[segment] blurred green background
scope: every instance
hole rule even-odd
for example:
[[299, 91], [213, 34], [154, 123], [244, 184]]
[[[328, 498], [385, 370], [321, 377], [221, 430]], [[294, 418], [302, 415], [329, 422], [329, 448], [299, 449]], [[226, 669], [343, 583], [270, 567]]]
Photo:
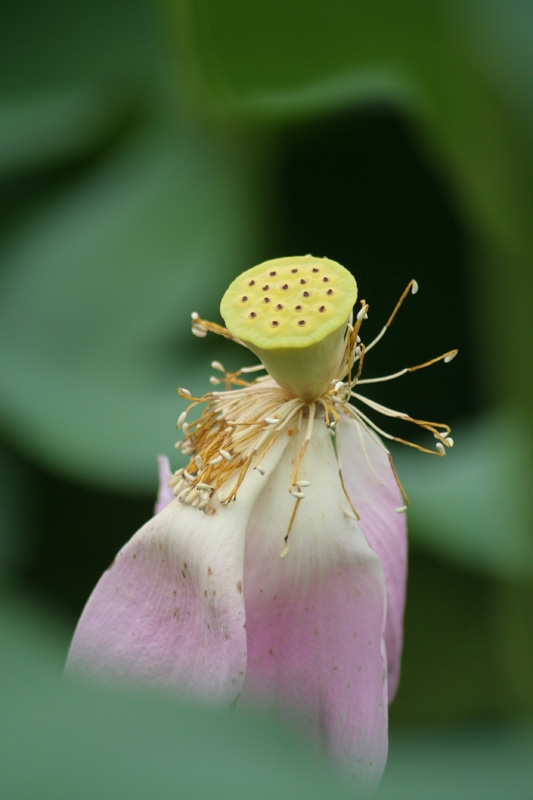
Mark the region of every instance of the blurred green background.
[[177, 469], [175, 421], [182, 408], [175, 389], [206, 390], [212, 357], [236, 367], [250, 361], [226, 342], [191, 337], [190, 312], [218, 321], [219, 298], [237, 273], [267, 258], [309, 253], [338, 260], [353, 272], [370, 309], [364, 340], [378, 332], [410, 278], [417, 278], [421, 292], [407, 301], [387, 337], [366, 361], [366, 376], [386, 374], [458, 346], [460, 358], [377, 388], [371, 396], [414, 416], [451, 422], [456, 445], [444, 461], [395, 447], [395, 464], [410, 498], [411, 556], [402, 683], [391, 711], [391, 754], [382, 797], [531, 798], [533, 687], [533, 546], [531, 494], [533, 239], [533, 5], [525, 0], [281, 1], [94, 0], [91, 4], [27, 1], [0, 11], [0, 563], [2, 571], [2, 746], [9, 797], [64, 797], [83, 775], [78, 797], [114, 796], [285, 797], [345, 796], [344, 786], [272, 723], [235, 718], [228, 727], [218, 716], [143, 699], [95, 695], [56, 684], [73, 628], [90, 590], [117, 550], [151, 514], [157, 485], [155, 454], [168, 453]]

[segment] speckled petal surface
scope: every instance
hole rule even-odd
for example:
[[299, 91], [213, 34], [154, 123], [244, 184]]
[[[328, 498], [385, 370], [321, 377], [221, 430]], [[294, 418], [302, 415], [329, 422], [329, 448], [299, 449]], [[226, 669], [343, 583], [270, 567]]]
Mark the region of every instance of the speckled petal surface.
[[401, 654], [403, 639], [403, 621], [407, 567], [407, 534], [405, 513], [397, 513], [396, 509], [403, 506], [404, 502], [392, 471], [388, 456], [365, 429], [359, 426], [351, 419], [343, 417], [338, 425], [344, 482], [353, 504], [360, 517], [360, 524], [369, 544], [380, 559], [385, 577], [387, 596], [387, 615], [385, 639], [388, 663], [389, 683], [389, 703], [395, 694], [399, 679]]
[[238, 493], [238, 500], [227, 507], [217, 506], [211, 516], [174, 500], [138, 531], [118, 554], [112, 566], [104, 573], [89, 599], [79, 622], [71, 645], [66, 668], [67, 674], [82, 674], [100, 680], [193, 695], [207, 701], [232, 702], [243, 685], [246, 666], [246, 639], [243, 582], [244, 537], [253, 506], [288, 442], [285, 437], [272, 447], [262, 465], [266, 475], [251, 469]]
[[360, 780], [373, 786], [380, 778], [387, 754], [387, 679], [383, 642], [385, 611], [384, 578], [378, 558], [369, 547], [357, 522], [344, 513], [349, 506], [340, 484], [334, 450], [323, 420], [316, 420], [312, 439], [303, 460], [299, 477], [310, 482], [296, 515], [289, 539], [290, 549], [286, 558], [280, 559], [284, 538], [295, 502], [287, 490], [303, 436], [295, 435], [254, 508], [246, 539], [244, 578], [244, 594], [247, 618], [248, 656], [246, 679], [241, 700], [273, 707], [291, 719], [296, 718], [309, 736], [321, 739], [334, 758], [342, 762]]

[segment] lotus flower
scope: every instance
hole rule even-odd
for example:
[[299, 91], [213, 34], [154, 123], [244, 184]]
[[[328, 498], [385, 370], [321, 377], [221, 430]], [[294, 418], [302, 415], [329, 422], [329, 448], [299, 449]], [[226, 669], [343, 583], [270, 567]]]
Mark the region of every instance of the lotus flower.
[[[153, 688], [223, 704], [250, 704], [277, 709], [318, 740], [363, 783], [376, 784], [383, 770], [387, 751], [387, 710], [399, 678], [406, 571], [406, 499], [380, 435], [392, 440], [351, 399], [376, 411], [418, 424], [433, 434], [440, 456], [452, 443], [448, 426], [416, 420], [378, 404], [359, 393], [360, 386], [406, 373], [407, 369], [381, 379], [361, 379], [363, 358], [384, 334], [409, 291], [418, 288], [412, 280], [380, 335], [365, 348], [358, 333], [369, 308], [364, 300], [354, 320], [351, 316], [358, 289], [350, 273], [334, 261], [308, 256], [272, 260], [247, 271], [233, 282], [220, 305], [227, 329], [193, 316], [193, 332], [202, 337], [210, 330], [246, 346], [262, 360], [259, 366], [228, 374], [217, 361], [212, 366], [224, 375], [211, 380], [226, 387], [194, 399], [185, 388], [178, 391], [190, 404], [177, 421], [184, 439], [177, 445], [190, 462], [172, 476], [166, 459], [160, 458], [161, 486], [155, 516], [124, 546], [91, 595], [78, 624], [68, 656], [67, 671], [108, 681]], [[267, 375], [249, 380], [250, 372], [267, 368]], [[204, 407], [197, 420], [187, 421], [199, 405]], [[447, 362], [456, 354], [453, 350], [439, 357]]]

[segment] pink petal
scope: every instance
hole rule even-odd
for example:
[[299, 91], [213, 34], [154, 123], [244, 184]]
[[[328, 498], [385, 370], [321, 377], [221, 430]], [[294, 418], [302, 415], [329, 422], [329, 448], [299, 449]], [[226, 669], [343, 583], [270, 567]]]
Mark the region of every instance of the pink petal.
[[322, 420], [317, 421], [312, 439], [303, 460], [299, 477], [311, 483], [300, 503], [289, 538], [290, 549], [286, 559], [279, 558], [295, 500], [287, 491], [302, 438], [295, 436], [256, 504], [247, 534], [245, 551], [244, 592], [247, 618], [248, 660], [243, 699], [276, 706], [283, 714], [298, 718], [311, 735], [323, 740], [333, 756], [345, 763], [363, 782], [375, 783], [383, 771], [387, 750], [387, 682], [383, 644], [385, 609], [384, 579], [379, 561], [368, 545], [357, 522], [345, 514], [348, 504], [340, 484], [336, 459], [330, 437]]
[[395, 510], [405, 505], [391, 468], [388, 455], [367, 431], [350, 418], [343, 417], [338, 426], [344, 483], [354, 507], [360, 516], [360, 524], [370, 546], [379, 557], [384, 571], [387, 594], [387, 613], [385, 639], [388, 665], [389, 687], [389, 703], [393, 698], [398, 684], [403, 636], [403, 620], [407, 566], [407, 538], [405, 513], [399, 513]]
[[168, 485], [168, 483], [172, 475], [170, 468], [168, 457], [160, 454], [157, 458], [158, 465], [159, 483], [158, 494], [155, 509], [155, 515], [159, 514], [167, 505], [175, 499], [173, 491]]
[[242, 688], [246, 665], [246, 639], [243, 591], [243, 561], [245, 532], [253, 506], [286, 444], [285, 440], [271, 449], [263, 464], [266, 474], [251, 470], [240, 488], [237, 501], [226, 507], [217, 506], [211, 515], [174, 500], [134, 535], [117, 556], [114, 563], [99, 581], [85, 608], [75, 633], [67, 661], [67, 672], [85, 674], [102, 680], [169, 689], [181, 693], [191, 693], [207, 700], [233, 701]]

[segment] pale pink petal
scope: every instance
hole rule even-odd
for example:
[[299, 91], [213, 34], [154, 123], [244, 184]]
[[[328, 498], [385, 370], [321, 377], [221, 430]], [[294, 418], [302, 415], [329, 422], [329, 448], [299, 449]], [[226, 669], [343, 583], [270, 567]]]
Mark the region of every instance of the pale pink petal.
[[113, 564], [100, 580], [87, 603], [73, 638], [66, 667], [68, 673], [84, 674], [102, 680], [157, 688], [190, 694], [209, 700], [232, 701], [242, 689], [246, 665], [246, 639], [243, 591], [243, 561], [245, 532], [253, 506], [286, 445], [285, 440], [272, 448], [263, 464], [265, 475], [251, 469], [240, 489], [237, 501], [224, 508], [218, 504], [210, 515], [174, 500], [135, 534], [117, 556]]
[[301, 436], [295, 436], [256, 504], [246, 538], [244, 577], [244, 594], [247, 618], [248, 660], [242, 699], [275, 707], [290, 718], [297, 718], [310, 735], [321, 739], [334, 757], [342, 762], [362, 781], [374, 785], [382, 774], [387, 752], [387, 677], [384, 655], [385, 588], [381, 566], [354, 518], [341, 487], [333, 445], [322, 419], [316, 421], [313, 437], [303, 459], [299, 477], [311, 483], [299, 505], [289, 539], [290, 549], [286, 559], [279, 558], [295, 501], [288, 491], [292, 472], [301, 444]]
[[172, 475], [170, 468], [168, 457], [160, 454], [157, 458], [158, 465], [159, 483], [158, 494], [154, 514], [159, 514], [168, 504], [174, 500], [173, 490], [167, 485]]
[[344, 482], [353, 504], [360, 517], [360, 524], [370, 546], [379, 557], [384, 572], [387, 592], [387, 614], [385, 640], [388, 664], [389, 686], [389, 703], [393, 698], [398, 684], [403, 636], [403, 621], [407, 565], [407, 538], [405, 513], [399, 513], [395, 510], [405, 505], [391, 468], [388, 455], [368, 432], [351, 419], [342, 417], [338, 429]]

